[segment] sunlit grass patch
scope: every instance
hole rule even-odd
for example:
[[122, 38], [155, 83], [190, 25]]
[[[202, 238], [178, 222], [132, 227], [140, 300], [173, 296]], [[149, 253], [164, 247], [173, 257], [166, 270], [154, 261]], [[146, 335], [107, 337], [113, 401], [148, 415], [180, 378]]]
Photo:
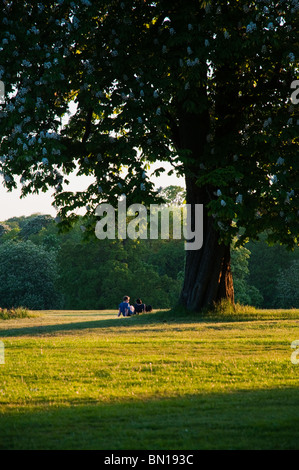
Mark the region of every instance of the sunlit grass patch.
[[[57, 311], [39, 312], [39, 317], [1, 322], [0, 338], [5, 347], [5, 364], [0, 366], [0, 448], [45, 448], [143, 449], [260, 448], [296, 448], [299, 441], [295, 409], [298, 396], [299, 368], [291, 362], [291, 342], [297, 338], [299, 311], [270, 312], [258, 310], [253, 320], [245, 310], [240, 321], [222, 315], [203, 317], [176, 315], [169, 311], [160, 312], [128, 318], [117, 318], [114, 311]], [[121, 425], [124, 430], [115, 440], [116, 428]]]

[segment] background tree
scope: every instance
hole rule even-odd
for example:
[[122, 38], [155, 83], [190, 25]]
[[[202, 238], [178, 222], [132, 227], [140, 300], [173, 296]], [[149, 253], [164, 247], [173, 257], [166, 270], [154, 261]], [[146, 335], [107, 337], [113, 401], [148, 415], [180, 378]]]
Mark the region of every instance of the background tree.
[[263, 297], [257, 287], [253, 286], [248, 283], [249, 271], [249, 261], [251, 253], [248, 249], [243, 246], [239, 247], [233, 247], [231, 252], [232, 264], [232, 270], [234, 281], [235, 300], [239, 303], [245, 305], [252, 305], [256, 307], [261, 307], [263, 303]]
[[[176, 304], [182, 287], [185, 258], [183, 240], [98, 240], [94, 234], [86, 240], [84, 231], [82, 232], [80, 219], [68, 233], [60, 233], [53, 219], [37, 232], [29, 235], [28, 240], [41, 249], [52, 252], [55, 269], [59, 276], [59, 283], [55, 283], [55, 295], [64, 300], [60, 308], [73, 309], [115, 309], [125, 290], [133, 299], [141, 296], [146, 303], [150, 303], [156, 308], [170, 308]], [[236, 247], [233, 242], [231, 253], [235, 295], [236, 302], [257, 307], [272, 308], [287, 308], [296, 305], [296, 284], [298, 277], [293, 265], [298, 263], [299, 249], [290, 252], [280, 245], [269, 246], [262, 240], [254, 243], [250, 242], [244, 247]], [[0, 246], [10, 240], [16, 243], [22, 241], [20, 228], [35, 218], [37, 214], [27, 217], [14, 217], [1, 224], [8, 230], [0, 239]], [[35, 256], [34, 251], [30, 255]]]
[[31, 309], [44, 309], [61, 308], [61, 297], [58, 293], [58, 288], [57, 284], [58, 275], [56, 265], [55, 253], [47, 251], [42, 248], [35, 245], [31, 241], [21, 242], [8, 241], [0, 245], [0, 304], [2, 308], [8, 308], [22, 306]]
[[179, 261], [183, 260], [183, 249], [182, 245], [179, 253], [172, 250], [172, 241], [168, 242], [169, 248], [168, 254], [172, 256], [168, 261], [168, 267], [164, 261], [163, 254], [164, 241], [156, 240], [154, 263], [152, 250], [148, 249], [147, 244], [132, 240], [128, 240], [124, 243], [120, 240], [105, 240], [91, 239], [82, 244], [82, 237], [79, 238], [80, 227], [77, 225], [68, 235], [61, 235], [61, 242], [58, 261], [60, 276], [60, 287], [64, 295], [65, 303], [65, 308], [104, 309], [111, 308], [115, 309], [124, 295], [130, 295], [132, 300], [141, 297], [146, 303], [151, 304], [156, 308], [169, 308], [175, 305], [181, 289], [181, 281], [176, 279], [174, 272], [169, 268], [173, 265], [178, 269]]
[[[250, 256], [248, 260], [248, 266], [249, 270], [248, 279], [248, 283], [259, 290], [263, 297], [263, 302], [261, 306], [264, 308], [278, 308], [277, 297], [283, 295], [280, 291], [282, 284], [278, 282], [278, 277], [281, 276], [280, 272], [288, 272], [291, 266], [292, 262], [299, 259], [299, 249], [298, 247], [292, 252], [288, 250], [283, 246], [279, 244], [274, 244], [270, 247], [266, 242], [267, 234], [261, 234], [259, 242], [253, 242], [251, 241], [246, 245], [250, 252]], [[286, 307], [282, 302], [278, 305]], [[289, 276], [286, 277], [290, 280]]]
[[[86, 225], [94, 229], [93, 210], [99, 202], [107, 200], [115, 204], [120, 194], [125, 193], [129, 202], [150, 203], [157, 194], [147, 172], [149, 162], [169, 161], [186, 180], [186, 203], [204, 205], [204, 244], [201, 250], [186, 253], [185, 276], [180, 302], [189, 309], [196, 310], [222, 298], [235, 300], [230, 263], [230, 243], [241, 227], [240, 244], [248, 238], [255, 239], [265, 229], [271, 242], [279, 241], [291, 247], [298, 243], [298, 153], [297, 110], [290, 102], [290, 85], [297, 73], [298, 42], [296, 29], [299, 8], [297, 0], [277, 2], [256, 0], [248, 2], [160, 0], [156, 2], [82, 0], [36, 3], [4, 2], [1, 35], [1, 57], [0, 79], [5, 81], [8, 98], [1, 112], [0, 131], [1, 169], [7, 189], [15, 187], [15, 177], [20, 175], [24, 195], [56, 187], [55, 203], [59, 210], [62, 227], [76, 220], [75, 208], [87, 206]], [[68, 174], [76, 168], [79, 174], [94, 175], [94, 181], [85, 192], [73, 194], [64, 190]], [[66, 125], [62, 121], [73, 101], [75, 105], [73, 115]]]
[[20, 232], [20, 236], [23, 240], [27, 240], [30, 236], [34, 234], [39, 233], [42, 228], [48, 226], [46, 225], [52, 222], [52, 217], [48, 215], [37, 214], [30, 217], [27, 221], [23, 226]]
[[186, 196], [186, 192], [184, 188], [180, 186], [174, 185], [170, 185], [160, 191], [160, 194], [165, 202], [169, 205], [176, 205], [180, 206], [185, 202]]
[[11, 230], [9, 226], [8, 225], [4, 223], [0, 223], [0, 238], [5, 234], [7, 233]]
[[289, 268], [279, 272], [276, 289], [277, 293], [275, 300], [276, 308], [299, 308], [299, 260], [294, 260]]

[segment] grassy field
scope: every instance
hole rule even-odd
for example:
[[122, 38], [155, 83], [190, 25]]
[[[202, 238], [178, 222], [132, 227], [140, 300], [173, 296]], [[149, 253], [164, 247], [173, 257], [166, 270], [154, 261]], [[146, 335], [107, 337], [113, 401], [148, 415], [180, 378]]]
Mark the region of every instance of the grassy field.
[[235, 314], [216, 313], [201, 318], [176, 314], [165, 311], [128, 318], [117, 318], [115, 311], [56, 311], [36, 312], [32, 318], [0, 320], [0, 337], [5, 349], [5, 363], [0, 365], [0, 449], [126, 449], [167, 450], [228, 449], [299, 449], [299, 365], [291, 363], [291, 342], [299, 338], [299, 310], [279, 311], [245, 310]]

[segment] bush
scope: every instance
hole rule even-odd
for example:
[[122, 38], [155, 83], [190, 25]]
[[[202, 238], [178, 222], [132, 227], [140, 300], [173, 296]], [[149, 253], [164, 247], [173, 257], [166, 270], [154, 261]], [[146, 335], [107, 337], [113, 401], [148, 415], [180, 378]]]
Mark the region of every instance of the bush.
[[0, 308], [0, 319], [5, 320], [19, 318], [29, 318], [33, 316], [33, 314], [27, 309], [23, 307], [19, 307], [17, 308], [8, 309], [4, 308], [5, 309]]

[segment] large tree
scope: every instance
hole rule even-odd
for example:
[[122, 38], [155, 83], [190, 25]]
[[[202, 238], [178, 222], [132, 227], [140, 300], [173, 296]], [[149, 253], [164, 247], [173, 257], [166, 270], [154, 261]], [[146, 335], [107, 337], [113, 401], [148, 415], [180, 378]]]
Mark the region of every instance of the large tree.
[[[92, 215], [98, 203], [108, 201], [115, 205], [119, 195], [125, 193], [129, 202], [150, 203], [155, 196], [154, 186], [147, 175], [147, 164], [159, 161], [171, 162], [177, 172], [186, 178], [187, 204], [204, 204], [204, 242], [201, 250], [186, 252], [186, 269], [181, 301], [188, 309], [197, 310], [223, 298], [234, 300], [232, 276], [230, 266], [230, 241], [238, 234], [241, 243], [249, 237], [253, 239], [267, 229], [270, 241], [279, 241], [291, 247], [298, 243], [298, 106], [291, 104], [291, 85], [298, 71], [298, 0], [213, 1], [179, 0], [141, 1], [59, 0], [44, 2], [2, 2], [0, 77], [6, 85], [6, 104], [2, 106], [0, 126], [1, 169], [7, 189], [14, 188], [16, 176], [21, 176], [23, 195], [55, 187], [55, 200], [62, 224], [75, 218], [74, 209], [87, 206], [87, 216]], [[66, 192], [67, 175], [77, 168], [79, 174], [94, 175], [94, 181], [84, 193]], [[75, 111], [66, 124], [63, 120], [71, 102], [75, 103]]]

